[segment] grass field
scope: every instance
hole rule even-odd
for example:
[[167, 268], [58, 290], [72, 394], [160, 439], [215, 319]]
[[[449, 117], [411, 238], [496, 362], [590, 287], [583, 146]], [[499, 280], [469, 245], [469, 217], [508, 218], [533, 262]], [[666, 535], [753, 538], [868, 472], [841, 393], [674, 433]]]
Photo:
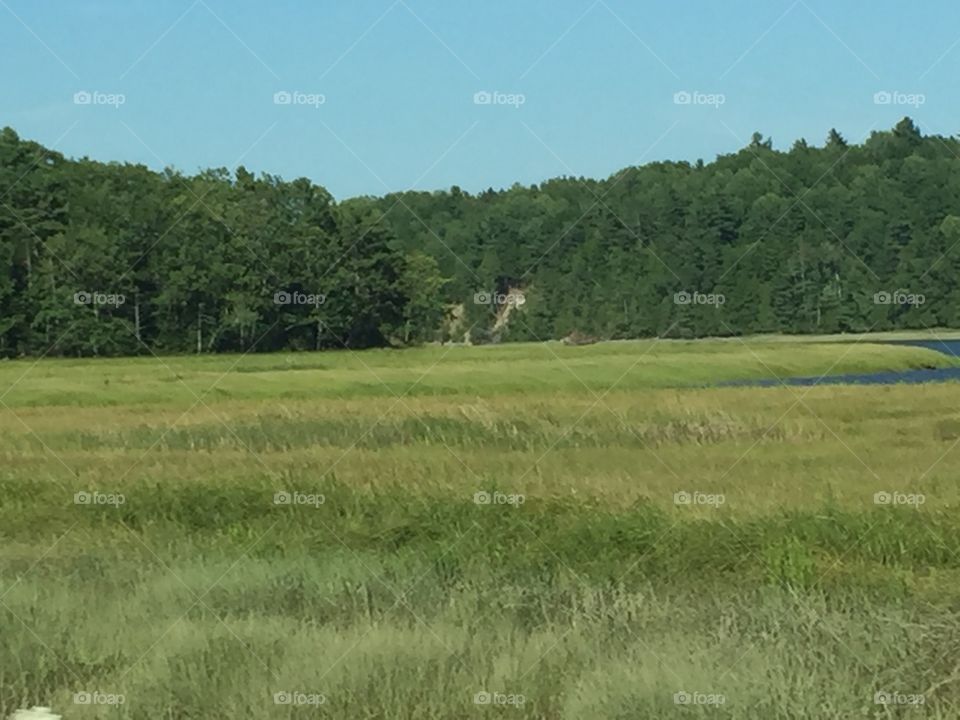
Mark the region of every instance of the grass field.
[[618, 718], [957, 718], [960, 714], [960, 384], [869, 387], [711, 388], [719, 381], [950, 365], [948, 357], [917, 348], [764, 339], [687, 342], [625, 342], [573, 348], [557, 344], [308, 354], [5, 362], [0, 371], [0, 718], [31, 705], [49, 705], [66, 718]]

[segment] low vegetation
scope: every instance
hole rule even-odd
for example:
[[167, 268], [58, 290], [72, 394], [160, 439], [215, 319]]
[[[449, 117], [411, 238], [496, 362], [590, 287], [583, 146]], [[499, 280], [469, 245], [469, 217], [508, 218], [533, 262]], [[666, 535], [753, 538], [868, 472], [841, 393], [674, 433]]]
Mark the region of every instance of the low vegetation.
[[960, 520], [956, 518], [960, 385], [865, 387], [706, 387], [724, 379], [949, 365], [947, 358], [923, 349], [857, 344], [730, 341], [424, 348], [414, 351], [7, 363], [0, 365], [0, 518], [1, 716], [38, 704], [72, 718], [575, 718], [956, 717], [960, 706]]

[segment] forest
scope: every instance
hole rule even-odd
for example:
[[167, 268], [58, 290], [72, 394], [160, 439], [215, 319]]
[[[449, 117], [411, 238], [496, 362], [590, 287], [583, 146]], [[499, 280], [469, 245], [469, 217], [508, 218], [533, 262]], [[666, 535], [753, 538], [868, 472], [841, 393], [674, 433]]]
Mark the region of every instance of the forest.
[[338, 201], [312, 181], [220, 168], [189, 175], [170, 168], [158, 173], [142, 165], [67, 158], [6, 128], [0, 132], [0, 357], [235, 352], [405, 346], [439, 341], [480, 343], [558, 339], [572, 335], [600, 339], [858, 332], [960, 325], [960, 139], [924, 134], [906, 117], [892, 129], [874, 132], [861, 144], [850, 143], [832, 129], [821, 148], [798, 139], [787, 152], [774, 149], [772, 140], [756, 132], [747, 147], [709, 162], [657, 162], [626, 168], [605, 179], [566, 177], [472, 194], [455, 186], [447, 191], [415, 191]]

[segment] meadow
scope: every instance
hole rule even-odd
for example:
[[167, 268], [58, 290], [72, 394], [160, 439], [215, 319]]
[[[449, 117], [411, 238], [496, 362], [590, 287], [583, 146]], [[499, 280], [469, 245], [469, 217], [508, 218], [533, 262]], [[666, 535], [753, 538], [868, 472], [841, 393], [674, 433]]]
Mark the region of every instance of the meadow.
[[914, 386], [712, 387], [722, 381], [950, 366], [949, 357], [924, 349], [849, 341], [754, 338], [725, 340], [619, 342], [572, 348], [557, 343], [346, 352], [88, 360], [49, 359], [0, 362], [0, 717], [37, 704], [72, 718], [472, 718], [956, 718], [960, 712], [960, 489], [960, 383]]

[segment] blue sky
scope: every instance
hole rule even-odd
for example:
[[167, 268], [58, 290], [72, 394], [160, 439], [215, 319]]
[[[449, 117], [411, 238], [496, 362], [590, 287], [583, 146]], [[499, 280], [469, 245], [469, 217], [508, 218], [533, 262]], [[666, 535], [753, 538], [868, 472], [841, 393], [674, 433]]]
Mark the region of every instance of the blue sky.
[[490, 0], [480, 3], [451, 0], [250, 1], [243, 0], [0, 0], [0, 123], [71, 156], [175, 166], [184, 171], [241, 164], [290, 179], [306, 175], [339, 198], [409, 189], [438, 189], [457, 184], [470, 191], [532, 183], [565, 174], [604, 177], [625, 166], [663, 159], [710, 159], [743, 146], [756, 129], [773, 138], [775, 147], [787, 147], [800, 135], [819, 145], [832, 125], [853, 141], [910, 114], [925, 132], [953, 134], [959, 130], [960, 96], [954, 89], [960, 63], [960, 3], [935, 0], [912, 6], [899, 0], [664, 0]]

